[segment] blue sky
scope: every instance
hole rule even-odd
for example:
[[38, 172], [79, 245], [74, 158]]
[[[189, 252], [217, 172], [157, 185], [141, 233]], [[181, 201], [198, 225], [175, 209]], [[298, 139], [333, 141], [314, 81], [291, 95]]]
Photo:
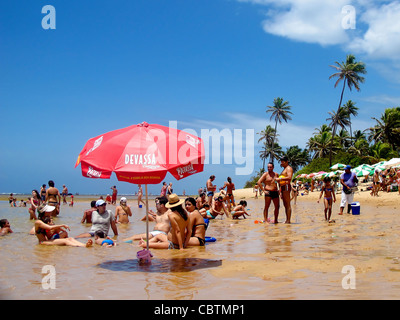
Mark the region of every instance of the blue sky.
[[[1, 119], [0, 193], [29, 192], [52, 178], [59, 189], [65, 183], [73, 193], [108, 193], [111, 185], [116, 185], [121, 193], [134, 193], [138, 187], [115, 180], [85, 179], [74, 165], [78, 155], [87, 140], [102, 133], [145, 121], [168, 126], [169, 121], [177, 121], [179, 129], [192, 129], [200, 134], [201, 129], [231, 130], [238, 129], [259, 132], [271, 123], [265, 109], [277, 97], [282, 97], [292, 105], [293, 121], [278, 127], [279, 142], [285, 148], [296, 144], [303, 148], [316, 127], [326, 123], [328, 112], [337, 108], [340, 91], [328, 77], [335, 71], [328, 66], [352, 53], [366, 64], [368, 73], [359, 93], [346, 91], [344, 100], [352, 99], [360, 109], [359, 116], [353, 121], [354, 129], [364, 129], [374, 124], [370, 117], [379, 117], [385, 108], [400, 105], [400, 1], [332, 0], [213, 0], [57, 1], [29, 1], [5, 0], [0, 3], [0, 93]], [[244, 165], [233, 161], [232, 165], [208, 163], [204, 172], [180, 181], [167, 174], [166, 181], [172, 182], [177, 192], [195, 193], [211, 174], [216, 174], [216, 184], [221, 186], [229, 175], [240, 188], [251, 175], [237, 175], [235, 169]], [[47, 15], [41, 12], [44, 5], [52, 5], [56, 11], [56, 30], [42, 29], [42, 19]], [[355, 29], [344, 29], [342, 22], [348, 15], [341, 10], [348, 4], [355, 9]], [[260, 168], [258, 137], [254, 135], [254, 172]], [[150, 192], [159, 193], [160, 185], [150, 187]], [[207, 151], [210, 158], [213, 151], [211, 146]], [[224, 147], [233, 149], [232, 144]]]

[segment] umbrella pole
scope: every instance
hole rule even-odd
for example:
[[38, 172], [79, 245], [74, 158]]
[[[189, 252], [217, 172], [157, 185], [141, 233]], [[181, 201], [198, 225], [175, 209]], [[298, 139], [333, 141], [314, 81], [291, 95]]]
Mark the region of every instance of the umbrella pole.
[[145, 203], [146, 205], [146, 239], [147, 251], [149, 251], [149, 225], [148, 208], [148, 187], [146, 183], [145, 187], [146, 197]]

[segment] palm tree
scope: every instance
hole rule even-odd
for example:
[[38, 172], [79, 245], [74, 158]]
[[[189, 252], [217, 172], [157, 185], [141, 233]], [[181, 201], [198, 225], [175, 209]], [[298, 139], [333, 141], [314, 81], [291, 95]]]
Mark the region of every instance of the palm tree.
[[371, 133], [370, 137], [370, 141], [374, 140], [376, 142], [385, 142], [389, 143], [394, 150], [400, 147], [400, 106], [395, 108], [387, 108], [379, 120], [373, 117], [373, 119], [378, 123], [373, 127], [368, 129]]
[[286, 152], [282, 152], [282, 156], [286, 156], [288, 159], [290, 164], [293, 169], [294, 172], [298, 171], [298, 168], [305, 165], [309, 162], [309, 155], [307, 151], [308, 150], [303, 150], [296, 145], [297, 146], [292, 146], [287, 149]]
[[[271, 146], [273, 142], [274, 137], [279, 136], [275, 133], [277, 132], [269, 125], [267, 125], [265, 129], [258, 133], [256, 133], [260, 135], [258, 142], [264, 141], [264, 142], [266, 145]], [[265, 170], [265, 161], [267, 157], [263, 157], [263, 151], [260, 151], [261, 155], [260, 156], [263, 161], [263, 170]]]
[[343, 107], [346, 111], [348, 115], [349, 124], [350, 128], [350, 135], [352, 143], [351, 143], [353, 146], [353, 140], [351, 124], [351, 116], [357, 116], [359, 108], [355, 106], [355, 104], [352, 100], [348, 100], [343, 106]]
[[327, 132], [331, 132], [332, 130], [332, 128], [326, 124], [322, 124], [324, 125], [321, 125], [321, 127], [313, 129], [316, 131], [314, 131], [314, 135], [321, 134], [326, 131]]
[[[361, 91], [360, 90], [359, 84], [364, 82], [366, 79], [359, 74], [366, 74], [367, 72], [364, 63], [356, 61], [355, 56], [350, 54], [346, 56], [346, 61], [340, 63], [336, 61], [335, 64], [337, 65], [331, 65], [337, 72], [331, 75], [329, 79], [337, 77], [338, 78], [334, 86], [336, 88], [339, 83], [343, 80], [343, 87], [342, 89], [337, 113], [339, 113], [339, 108], [340, 110], [342, 104], [344, 92], [346, 84], [351, 92], [353, 86], [357, 91]], [[329, 155], [330, 167], [332, 164], [332, 154], [333, 140], [336, 133], [337, 125], [338, 124], [334, 124], [333, 133]]]
[[366, 158], [367, 154], [368, 156], [369, 149], [369, 145], [366, 139], [364, 138], [358, 138], [353, 145], [349, 147], [348, 151], [349, 153], [359, 157], [362, 158]]
[[378, 142], [370, 148], [369, 155], [367, 156], [371, 163], [377, 163], [381, 161], [384, 161], [397, 156], [397, 153], [394, 151], [389, 143], [379, 142]]
[[[329, 154], [331, 139], [332, 141], [332, 136], [331, 132], [326, 131], [322, 133], [322, 134], [311, 137], [307, 143], [307, 147], [310, 153], [314, 153], [312, 157], [312, 160], [319, 158], [323, 158]], [[335, 144], [334, 146], [335, 150], [338, 149], [337, 145]]]
[[282, 148], [276, 143], [275, 142], [272, 148], [272, 146], [267, 144], [268, 143], [264, 143], [264, 147], [263, 148], [260, 152], [260, 157], [264, 162], [269, 156], [271, 160], [269, 161], [273, 162], [272, 158], [273, 159], [279, 159], [282, 153]]
[[343, 130], [347, 125], [348, 127], [350, 123], [347, 111], [346, 110], [344, 107], [341, 107], [337, 110], [339, 111], [335, 113], [335, 111], [329, 112], [328, 113], [332, 116], [326, 119], [331, 121], [329, 125], [331, 127], [340, 126]]
[[367, 139], [365, 132], [365, 129], [364, 131], [358, 130], [357, 129], [354, 133], [354, 140], [356, 141], [360, 139], [368, 140]]
[[[266, 111], [267, 113], [271, 112], [271, 115], [270, 120], [274, 119], [275, 121], [275, 134], [271, 144], [271, 146], [274, 145], [276, 136], [277, 128], [277, 123], [282, 124], [282, 120], [283, 121], [287, 122], [289, 120], [293, 120], [292, 119], [289, 114], [294, 114], [290, 111], [291, 107], [288, 101], [284, 101], [283, 98], [277, 97], [279, 98], [275, 98], [273, 102], [273, 106], [267, 106], [268, 109]], [[272, 156], [271, 154], [271, 159], [270, 157], [272, 164], [274, 161]]]
[[339, 132], [335, 138], [336, 139], [337, 137], [338, 142], [344, 151], [346, 151], [350, 146], [350, 137], [348, 131], [342, 128]]

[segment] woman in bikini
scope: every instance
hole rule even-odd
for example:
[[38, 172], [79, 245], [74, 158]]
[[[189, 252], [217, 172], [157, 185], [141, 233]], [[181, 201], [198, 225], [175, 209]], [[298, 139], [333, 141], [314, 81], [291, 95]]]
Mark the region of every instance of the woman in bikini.
[[137, 200], [138, 204], [138, 208], [140, 208], [140, 207], [141, 202], [144, 206], [145, 204], [145, 203], [142, 199], [143, 193], [143, 189], [141, 185], [139, 183], [138, 187]]
[[228, 206], [228, 210], [231, 211], [231, 206], [235, 207], [236, 206], [233, 194], [233, 192], [235, 189], [235, 185], [232, 181], [231, 177], [228, 177], [226, 182], [225, 182], [223, 187], [220, 188], [220, 190], [226, 189], [225, 188], [225, 187], [227, 188], [226, 195], [224, 198], [224, 201], [227, 201]]
[[129, 223], [129, 216], [132, 216], [132, 213], [130, 208], [127, 204], [127, 199], [124, 197], [122, 197], [120, 201], [120, 205], [116, 207], [115, 216], [115, 220], [118, 223], [126, 224]]
[[47, 205], [43, 205], [38, 207], [38, 213], [39, 219], [35, 221], [35, 234], [38, 238], [39, 244], [44, 245], [70, 246], [79, 247], [88, 247], [93, 244], [90, 238], [86, 244], [82, 243], [73, 238], [61, 238], [59, 234], [62, 232], [66, 232], [70, 228], [66, 225], [50, 225], [50, 220], [49, 213], [53, 212], [55, 208], [51, 206]]
[[[168, 215], [171, 226], [171, 229], [167, 237], [163, 234], [159, 234], [149, 240], [149, 248], [162, 249], [178, 249], [183, 250], [187, 245], [190, 239], [190, 235], [192, 234], [192, 229], [189, 218], [185, 210], [182, 206], [184, 199], [180, 200], [176, 194], [171, 194], [168, 200], [169, 200], [165, 207], [169, 209]], [[139, 246], [145, 248], [148, 246], [144, 240], [139, 240]]]
[[48, 182], [49, 187], [46, 191], [46, 201], [48, 205], [53, 206], [56, 208], [52, 214], [53, 216], [57, 216], [60, 212], [60, 208], [61, 196], [58, 189], [54, 187], [55, 185], [53, 181], [51, 180], [49, 181]]
[[30, 215], [30, 220], [36, 220], [37, 218], [35, 213], [37, 208], [40, 206], [41, 202], [41, 200], [39, 192], [36, 190], [32, 190], [32, 196], [30, 199], [31, 206], [28, 210], [28, 211]]
[[334, 190], [334, 188], [331, 184], [331, 180], [329, 177], [325, 177], [323, 181], [324, 181], [324, 185], [322, 186], [320, 196], [318, 201], [317, 202], [318, 204], [323, 194], [324, 196], [324, 202], [325, 210], [324, 208], [325, 220], [331, 223], [335, 220], [331, 220], [332, 208], [332, 199], [334, 203], [335, 201], [336, 203], [336, 198]]
[[205, 246], [205, 236], [207, 225], [204, 220], [202, 216], [196, 208], [196, 201], [194, 198], [190, 197], [185, 200], [185, 208], [189, 214], [190, 222], [192, 229], [192, 233], [188, 243], [189, 246]]

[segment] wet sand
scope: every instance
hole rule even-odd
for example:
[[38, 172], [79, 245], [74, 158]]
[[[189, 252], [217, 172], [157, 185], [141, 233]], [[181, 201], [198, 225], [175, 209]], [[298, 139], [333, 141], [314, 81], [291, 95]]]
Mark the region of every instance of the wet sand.
[[[110, 248], [96, 246], [90, 248], [52, 247], [38, 245], [36, 237], [28, 234], [34, 222], [28, 220], [27, 208], [10, 208], [8, 202], [0, 201], [0, 218], [8, 218], [15, 233], [0, 237], [1, 253], [1, 299], [161, 299], [174, 300], [181, 299], [232, 300], [301, 299], [397, 299], [400, 286], [400, 252], [398, 208], [393, 205], [381, 206], [382, 198], [368, 203], [361, 202], [361, 215], [337, 215], [339, 208], [338, 202], [334, 205], [333, 218], [336, 222], [332, 225], [324, 221], [323, 204], [316, 204], [317, 193], [298, 198], [297, 205], [293, 204], [292, 225], [254, 222], [262, 218], [264, 198], [254, 199], [249, 190], [239, 190], [235, 193], [236, 199], [246, 196], [251, 216], [245, 220], [224, 219], [211, 221], [207, 234], [218, 239], [215, 243], [210, 243], [203, 247], [192, 247], [185, 250], [151, 250], [154, 256], [151, 266], [140, 266], [136, 260], [137, 244], [122, 243], [123, 238], [145, 231], [145, 223], [140, 221], [144, 214], [144, 209], [138, 209], [135, 201], [129, 201], [134, 215], [129, 226], [119, 226], [119, 246]], [[78, 201], [73, 208], [63, 205], [56, 223], [66, 223], [71, 227], [70, 236], [75, 236], [89, 230], [90, 225], [80, 224], [83, 211], [89, 207], [89, 202]], [[46, 273], [42, 273], [42, 268], [47, 265], [53, 266], [56, 273], [56, 289], [46, 289], [41, 285]], [[355, 289], [344, 289], [341, 282], [348, 273], [342, 273], [342, 268], [349, 265], [355, 269]], [[285, 221], [284, 208], [280, 208], [279, 222]], [[108, 209], [115, 211], [115, 206], [108, 205]]]

